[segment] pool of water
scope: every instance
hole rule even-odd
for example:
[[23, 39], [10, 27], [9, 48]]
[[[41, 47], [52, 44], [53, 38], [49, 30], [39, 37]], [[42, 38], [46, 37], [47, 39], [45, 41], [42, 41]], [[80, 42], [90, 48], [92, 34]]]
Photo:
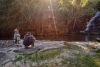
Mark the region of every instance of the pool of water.
[[[61, 40], [66, 41], [85, 41], [85, 35], [83, 34], [68, 34], [66, 35], [35, 35], [36, 39], [39, 40], [60, 40], [63, 41]], [[14, 38], [9, 36], [7, 37], [3, 36], [5, 37], [0, 37], [0, 40], [10, 40]], [[23, 36], [20, 38], [23, 39]]]

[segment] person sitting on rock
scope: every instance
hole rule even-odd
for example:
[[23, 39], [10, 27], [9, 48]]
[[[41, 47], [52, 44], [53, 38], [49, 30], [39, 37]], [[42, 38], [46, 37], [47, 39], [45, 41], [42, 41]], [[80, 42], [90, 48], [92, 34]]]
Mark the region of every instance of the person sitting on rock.
[[27, 32], [25, 36], [24, 35], [24, 39], [23, 43], [26, 49], [27, 48], [31, 45], [33, 47], [34, 46], [35, 38], [30, 32]]
[[20, 40], [20, 36], [19, 31], [16, 27], [16, 29], [14, 29], [14, 42], [17, 47], [18, 45]]

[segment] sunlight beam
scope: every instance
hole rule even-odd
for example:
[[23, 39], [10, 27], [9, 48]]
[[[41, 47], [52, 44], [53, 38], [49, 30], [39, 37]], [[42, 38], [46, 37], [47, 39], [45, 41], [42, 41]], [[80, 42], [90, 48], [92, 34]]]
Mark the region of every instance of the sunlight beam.
[[57, 36], [57, 29], [55, 17], [53, 7], [52, 0], [48, 0], [50, 1], [50, 5], [49, 9], [52, 13], [52, 16], [55, 29], [56, 33]]

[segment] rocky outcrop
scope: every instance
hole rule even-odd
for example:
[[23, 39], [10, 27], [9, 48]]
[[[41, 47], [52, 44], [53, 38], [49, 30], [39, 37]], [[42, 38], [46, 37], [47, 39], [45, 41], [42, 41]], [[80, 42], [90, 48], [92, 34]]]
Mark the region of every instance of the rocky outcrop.
[[1, 62], [6, 59], [6, 54], [2, 52], [0, 52], [0, 62]]
[[[47, 49], [54, 48], [58, 48], [65, 45], [63, 45], [64, 43], [64, 41], [44, 41], [46, 40], [38, 41], [40, 40], [35, 41], [35, 44], [33, 48], [25, 49], [24, 50], [24, 46], [16, 47], [14, 45], [13, 40], [1, 40], [0, 43], [0, 65], [8, 63], [10, 61], [14, 58], [15, 58], [16, 54], [19, 53], [30, 53], [36, 50], [42, 51]], [[23, 41], [22, 39], [21, 44]]]
[[14, 46], [14, 44], [13, 40], [0, 40], [0, 48], [10, 47]]

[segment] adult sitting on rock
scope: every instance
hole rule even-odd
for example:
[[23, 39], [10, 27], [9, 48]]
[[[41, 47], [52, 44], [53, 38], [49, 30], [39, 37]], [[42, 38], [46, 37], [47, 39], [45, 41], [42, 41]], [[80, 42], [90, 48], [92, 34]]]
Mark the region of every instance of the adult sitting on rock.
[[34, 47], [35, 37], [29, 32], [28, 31], [24, 37], [24, 39], [23, 43], [25, 47], [26, 48], [27, 48], [31, 45], [33, 47]]

